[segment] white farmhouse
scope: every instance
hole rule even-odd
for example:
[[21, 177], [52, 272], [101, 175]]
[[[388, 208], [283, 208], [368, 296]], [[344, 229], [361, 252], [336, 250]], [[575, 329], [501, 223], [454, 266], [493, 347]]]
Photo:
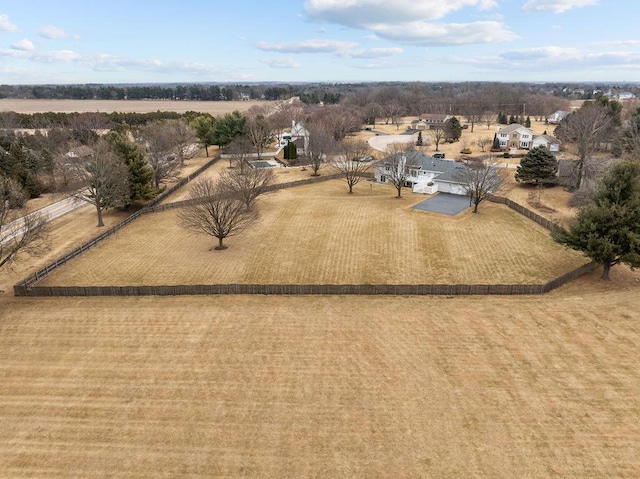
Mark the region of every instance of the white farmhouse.
[[460, 195], [466, 195], [466, 189], [461, 180], [463, 170], [467, 168], [464, 164], [448, 160], [435, 158], [418, 151], [412, 151], [405, 153], [397, 153], [403, 157], [397, 162], [395, 155], [382, 160], [377, 164], [374, 173], [375, 181], [381, 183], [387, 183], [392, 169], [399, 163], [408, 169], [405, 186], [410, 187], [414, 193], [433, 194], [437, 192], [450, 193]]
[[498, 130], [497, 135], [501, 149], [529, 149], [534, 136], [532, 130], [529, 129], [517, 123], [514, 123]]

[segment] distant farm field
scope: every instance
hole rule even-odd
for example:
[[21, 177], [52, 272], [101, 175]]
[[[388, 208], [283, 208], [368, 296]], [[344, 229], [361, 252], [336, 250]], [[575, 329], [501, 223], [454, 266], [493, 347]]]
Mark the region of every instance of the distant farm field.
[[47, 100], [25, 99], [0, 99], [0, 111], [12, 111], [26, 114], [48, 112], [70, 113], [75, 112], [102, 112], [106, 113], [119, 112], [129, 112], [146, 113], [158, 111], [170, 111], [180, 113], [191, 111], [209, 113], [215, 116], [238, 110], [243, 112], [255, 105], [263, 105], [269, 103], [265, 101], [173, 101], [147, 100]]
[[409, 207], [426, 197], [409, 193], [401, 200], [394, 198], [394, 190], [386, 185], [367, 183], [358, 185], [355, 194], [348, 196], [344, 182], [333, 181], [280, 191], [259, 200], [260, 221], [238, 236], [226, 239], [229, 249], [221, 252], [209, 250], [217, 241], [207, 236], [191, 234], [179, 226], [176, 210], [146, 215], [46, 278], [41, 285], [121, 285], [252, 283], [296, 284], [463, 284], [540, 283], [548, 281], [586, 262], [581, 255], [566, 250], [554, 243], [546, 230], [504, 206], [488, 203], [482, 205], [480, 215], [468, 211], [454, 218], [415, 210]]

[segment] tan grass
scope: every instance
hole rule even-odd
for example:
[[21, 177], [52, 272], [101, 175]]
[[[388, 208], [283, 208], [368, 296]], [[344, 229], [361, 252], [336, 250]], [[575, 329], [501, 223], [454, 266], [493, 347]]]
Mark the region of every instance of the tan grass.
[[183, 113], [190, 111], [209, 113], [215, 116], [222, 115], [237, 110], [243, 112], [255, 105], [264, 105], [270, 103], [266, 101], [188, 101], [133, 100], [60, 100], [8, 99], [0, 99], [0, 111], [11, 111], [28, 114], [46, 112], [60, 112], [64, 113], [81, 112], [128, 112], [147, 113], [159, 111], [169, 111]]
[[548, 281], [584, 263], [584, 258], [553, 243], [547, 231], [501, 205], [483, 204], [480, 214], [464, 213], [454, 218], [415, 210], [409, 207], [427, 197], [407, 192], [402, 200], [395, 199], [393, 189], [386, 185], [368, 183], [358, 185], [355, 195], [348, 195], [344, 182], [334, 181], [281, 191], [260, 199], [260, 222], [238, 236], [227, 239], [229, 249], [222, 252], [209, 250], [216, 242], [207, 236], [190, 234], [179, 226], [175, 210], [145, 216], [44, 280], [42, 285], [118, 285], [247, 283], [314, 284], [332, 283], [347, 284], [407, 284], [435, 283], [454, 284], [539, 283]]
[[70, 298], [40, 299], [0, 297], [0, 477], [92, 478], [105, 477], [312, 477], [557, 478], [640, 477], [640, 374], [640, 330], [637, 273], [616, 267], [610, 288], [591, 275], [544, 297], [251, 297]]

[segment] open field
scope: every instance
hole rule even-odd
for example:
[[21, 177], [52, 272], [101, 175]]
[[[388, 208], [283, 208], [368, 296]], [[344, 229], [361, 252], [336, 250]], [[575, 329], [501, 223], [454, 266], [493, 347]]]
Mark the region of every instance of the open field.
[[103, 477], [311, 477], [556, 478], [635, 478], [640, 476], [640, 331], [638, 274], [616, 267], [611, 284], [602, 284], [594, 273], [543, 297], [292, 297], [20, 298], [0, 297], [0, 477], [92, 478]]
[[119, 112], [129, 112], [146, 113], [158, 111], [170, 111], [180, 113], [191, 111], [209, 113], [215, 116], [238, 110], [242, 112], [246, 111], [252, 106], [270, 103], [265, 101], [172, 101], [150, 100], [47, 100], [25, 99], [6, 99], [0, 99], [0, 111], [11, 111], [28, 114], [46, 112], [77, 113], [88, 112], [102, 112], [106, 113]]
[[359, 184], [354, 195], [348, 195], [344, 182], [334, 180], [324, 183], [284, 190], [258, 200], [261, 220], [241, 235], [227, 239], [229, 250], [209, 251], [217, 242], [208, 236], [191, 234], [179, 226], [176, 210], [147, 215], [57, 271], [39, 284], [46, 285], [87, 285], [202, 284], [235, 283], [311, 284], [509, 284], [544, 283], [587, 262], [581, 255], [564, 249], [551, 240], [547, 231], [504, 206], [484, 203], [480, 214], [475, 215], [468, 211], [453, 218], [414, 210], [409, 207], [427, 197], [406, 192], [402, 200], [394, 199], [394, 188], [369, 182]]
[[[86, 207], [52, 223], [52, 251], [45, 257], [0, 273], [0, 339], [0, 477], [92, 478], [221, 477], [311, 477], [556, 478], [637, 478], [640, 474], [640, 272], [614, 267], [609, 284], [598, 280], [599, 270], [544, 296], [482, 297], [317, 297], [253, 296], [106, 298], [14, 298], [9, 285], [100, 231], [95, 225], [95, 211]], [[263, 203], [286, 201], [302, 211], [295, 219], [303, 230], [307, 216], [326, 219], [314, 206], [351, 200], [340, 182], [313, 186], [312, 205], [302, 204], [296, 188], [267, 197]], [[354, 200], [383, 205], [410, 205], [413, 200], [394, 200], [389, 187], [359, 185]], [[256, 245], [243, 245], [243, 236], [230, 239], [226, 256], [255, 246], [256, 260], [276, 252], [267, 236]], [[497, 226], [499, 205], [481, 205], [481, 215], [469, 218]], [[192, 254], [215, 256], [205, 238], [187, 237]], [[297, 242], [284, 231], [276, 238], [302, 256], [312, 237]], [[437, 217], [453, 231], [461, 222], [456, 218]], [[119, 241], [143, 223], [136, 222], [113, 238]], [[114, 225], [121, 213], [109, 212], [104, 221]], [[530, 236], [547, 234], [527, 221]], [[381, 258], [389, 254], [388, 242], [379, 241]], [[340, 236], [354, 238], [353, 228]], [[405, 219], [422, 213], [405, 211]], [[376, 218], [378, 228], [389, 216]], [[405, 239], [415, 241], [418, 229]], [[563, 200], [554, 193], [548, 202]]]

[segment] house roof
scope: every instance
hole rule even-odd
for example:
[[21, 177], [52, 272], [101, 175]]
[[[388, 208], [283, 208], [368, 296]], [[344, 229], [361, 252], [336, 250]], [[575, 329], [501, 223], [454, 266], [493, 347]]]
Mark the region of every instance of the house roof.
[[544, 139], [547, 143], [552, 144], [556, 144], [560, 145], [561, 141], [558, 139], [550, 135], [534, 135], [533, 141], [534, 140], [535, 141], [539, 139]]
[[443, 122], [447, 120], [450, 116], [446, 114], [421, 114], [420, 117], [421, 120], [435, 121], [439, 121]]
[[503, 134], [508, 134], [518, 130], [521, 129], [531, 133], [533, 135], [532, 131], [522, 125], [517, 123], [513, 123], [499, 130], [498, 129], [498, 133]]
[[[406, 154], [408, 164], [415, 168], [425, 171], [433, 172], [439, 174], [434, 179], [438, 181], [457, 182], [455, 177], [461, 173], [459, 172], [467, 167], [464, 164], [450, 160], [435, 158], [418, 151], [411, 151]], [[385, 163], [386, 158], [383, 162]]]

